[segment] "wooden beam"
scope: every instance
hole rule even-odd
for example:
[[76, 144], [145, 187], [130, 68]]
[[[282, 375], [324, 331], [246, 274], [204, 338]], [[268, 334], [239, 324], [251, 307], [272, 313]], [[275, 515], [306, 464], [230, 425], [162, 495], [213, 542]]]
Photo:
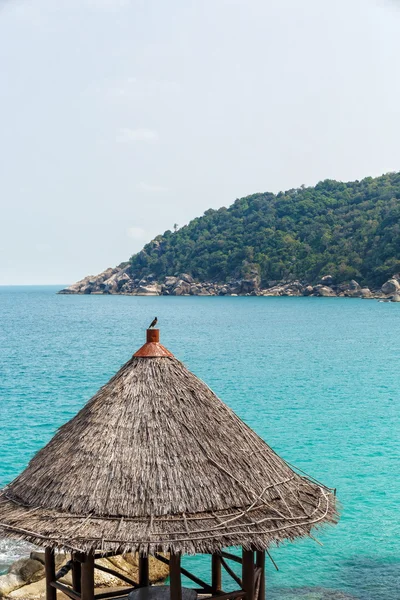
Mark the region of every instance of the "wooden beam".
[[94, 566], [95, 569], [99, 570], [112, 575], [127, 583], [131, 586], [135, 588], [138, 587], [137, 583], [127, 576], [111, 568], [106, 567], [100, 564], [95, 563]]
[[79, 561], [74, 557], [73, 556], [72, 563], [72, 574], [73, 590], [78, 593], [82, 592], [81, 591], [81, 562]]
[[221, 554], [221, 556], [227, 559], [231, 560], [240, 564], [242, 564], [242, 560], [240, 557], [224, 551], [222, 551]]
[[222, 580], [221, 559], [221, 555], [216, 554], [212, 554], [212, 593], [215, 594], [221, 591], [222, 587]]
[[169, 565], [170, 585], [170, 600], [182, 600], [181, 570], [180, 566], [180, 562], [181, 558], [180, 554], [172, 554], [171, 552], [170, 557]]
[[138, 568], [139, 574], [139, 586], [141, 587], [145, 587], [149, 586], [149, 560], [147, 556], [145, 556], [139, 555], [139, 570]]
[[109, 551], [107, 552], [99, 552], [96, 554], [95, 555], [95, 559], [98, 558], [106, 558], [115, 556], [119, 556], [122, 554], [121, 551]]
[[65, 576], [72, 568], [72, 560], [71, 560], [67, 562], [59, 569], [55, 576], [55, 580], [57, 581]]
[[72, 556], [73, 560], [74, 560], [81, 563], [85, 561], [85, 557], [86, 555], [84, 553], [76, 551], [77, 552], [73, 552]]
[[238, 584], [240, 588], [243, 588], [243, 583], [242, 581], [231, 568], [221, 556], [221, 564], [226, 571], [234, 581]]
[[256, 551], [256, 565], [261, 569], [259, 587], [259, 592], [258, 597], [254, 600], [265, 600], [265, 595], [266, 591], [265, 586], [265, 551]]
[[81, 598], [80, 594], [74, 591], [69, 587], [65, 585], [58, 582], [54, 582], [53, 581], [52, 586], [54, 589], [55, 594], [57, 589], [58, 590], [60, 591], [65, 595], [73, 600], [81, 600]]
[[45, 550], [45, 564], [46, 586], [46, 600], [56, 600], [56, 596], [57, 594], [56, 590], [52, 585], [55, 581], [55, 561], [54, 550], [50, 548], [46, 547]]
[[86, 554], [85, 560], [81, 566], [81, 600], [94, 600], [94, 553]]
[[243, 549], [242, 554], [242, 585], [243, 589], [246, 593], [246, 600], [255, 600], [254, 597], [254, 552]]

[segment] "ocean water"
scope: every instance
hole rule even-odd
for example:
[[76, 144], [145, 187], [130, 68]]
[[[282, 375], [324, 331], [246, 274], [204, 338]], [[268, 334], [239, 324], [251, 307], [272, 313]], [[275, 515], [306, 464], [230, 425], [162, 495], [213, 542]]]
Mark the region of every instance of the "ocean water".
[[[400, 355], [399, 351], [400, 305], [353, 299], [322, 298], [57, 296], [55, 287], [0, 287], [0, 487], [13, 479], [26, 465], [34, 453], [104, 384], [144, 341], [145, 328], [157, 314], [163, 343], [203, 380], [285, 459], [336, 489], [343, 510], [340, 523], [316, 533], [323, 547], [309, 540], [270, 549], [279, 571], [267, 563], [267, 598], [315, 600], [319, 599], [400, 600]], [[0, 569], [28, 551], [27, 545], [0, 539]], [[204, 556], [184, 559], [204, 578], [209, 578], [209, 563]]]

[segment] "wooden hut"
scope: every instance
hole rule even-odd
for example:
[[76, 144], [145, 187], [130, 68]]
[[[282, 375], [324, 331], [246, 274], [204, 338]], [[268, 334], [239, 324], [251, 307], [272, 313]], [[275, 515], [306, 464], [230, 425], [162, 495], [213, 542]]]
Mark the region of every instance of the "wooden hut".
[[[55, 600], [58, 589], [74, 600], [89, 600], [127, 595], [130, 590], [96, 593], [94, 589], [94, 570], [96, 557], [138, 552], [140, 562], [138, 583], [125, 578], [134, 591], [160, 593], [162, 589], [149, 588], [148, 557], [152, 555], [169, 563], [171, 600], [182, 600], [181, 574], [187, 575], [198, 587], [198, 592], [220, 600], [230, 599], [263, 600], [265, 593], [265, 552], [271, 544], [308, 536], [312, 528], [336, 520], [335, 497], [328, 488], [295, 472], [227, 406], [160, 343], [158, 330], [148, 329], [146, 342], [107, 384], [99, 390], [74, 418], [64, 425], [15, 480], [0, 492], [0, 535], [27, 540], [46, 549], [47, 600]], [[180, 566], [181, 555], [198, 553], [210, 555], [210, 581], [206, 583]], [[72, 588], [61, 584], [55, 569], [54, 553], [58, 548], [71, 553]], [[220, 568], [225, 568], [235, 582], [236, 591], [223, 592]], [[241, 563], [241, 577], [230, 567], [230, 559]], [[241, 557], [225, 551], [233, 546], [242, 548]], [[143, 600], [152, 594], [137, 597]]]

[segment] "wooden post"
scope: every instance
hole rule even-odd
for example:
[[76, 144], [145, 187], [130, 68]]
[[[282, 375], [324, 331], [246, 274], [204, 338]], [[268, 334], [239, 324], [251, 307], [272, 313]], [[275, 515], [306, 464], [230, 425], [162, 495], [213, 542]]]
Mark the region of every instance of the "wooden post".
[[55, 567], [55, 561], [54, 550], [50, 548], [46, 547], [45, 550], [45, 563], [46, 585], [46, 600], [56, 600], [56, 589], [50, 584], [55, 581], [55, 574], [56, 576]]
[[246, 600], [257, 600], [254, 597], [254, 551], [248, 551], [243, 549], [242, 554], [242, 579], [243, 589], [246, 593]]
[[261, 569], [259, 589], [259, 596], [257, 600], [265, 600], [265, 592], [266, 594], [265, 585], [265, 551], [256, 551], [256, 565]]
[[142, 587], [149, 586], [149, 560], [147, 556], [143, 556], [139, 555], [139, 570], [138, 568], [139, 574], [138, 572], [139, 578], [139, 586]]
[[78, 557], [77, 555], [73, 554], [72, 557], [72, 574], [73, 590], [79, 593], [81, 593], [81, 561]]
[[212, 554], [212, 593], [215, 594], [222, 590], [222, 581], [221, 560], [221, 556], [217, 554]]
[[170, 557], [169, 569], [170, 581], [170, 600], [182, 600], [182, 590], [181, 579], [180, 562], [181, 558], [180, 554], [172, 554], [171, 552]]
[[85, 555], [84, 561], [81, 566], [81, 596], [82, 600], [94, 600], [94, 553], [90, 553]]

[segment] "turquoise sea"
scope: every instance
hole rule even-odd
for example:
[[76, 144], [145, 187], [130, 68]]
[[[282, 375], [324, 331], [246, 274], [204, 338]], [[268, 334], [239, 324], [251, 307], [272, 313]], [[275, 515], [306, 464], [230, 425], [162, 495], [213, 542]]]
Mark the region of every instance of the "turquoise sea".
[[[340, 525], [316, 533], [323, 547], [309, 540], [270, 550], [280, 569], [278, 573], [270, 562], [267, 566], [267, 598], [286, 600], [297, 598], [320, 599], [398, 600], [400, 596], [400, 358], [399, 345], [400, 305], [355, 299], [319, 298], [58, 296], [55, 287], [0, 287], [0, 486], [12, 480], [62, 423], [72, 417], [100, 386], [104, 384], [144, 341], [144, 330], [156, 314], [159, 319], [162, 343], [202, 379], [284, 458], [336, 490], [343, 508]], [[27, 550], [26, 545], [0, 539], [0, 570]], [[206, 577], [209, 565], [203, 556], [185, 560]]]

